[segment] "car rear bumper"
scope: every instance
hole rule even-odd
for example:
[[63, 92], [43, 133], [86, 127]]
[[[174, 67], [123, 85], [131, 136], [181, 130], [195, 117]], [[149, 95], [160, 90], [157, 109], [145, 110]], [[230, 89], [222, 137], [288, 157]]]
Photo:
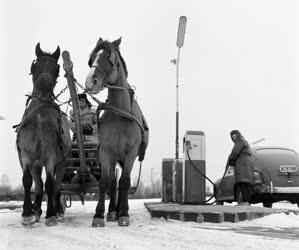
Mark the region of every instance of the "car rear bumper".
[[299, 186], [292, 187], [288, 187], [274, 186], [272, 182], [271, 181], [269, 186], [264, 184], [256, 185], [254, 187], [254, 192], [257, 193], [264, 193], [275, 194], [273, 193], [282, 194], [299, 194]]
[[290, 193], [294, 194], [298, 193], [299, 195], [299, 187], [283, 187], [273, 186], [271, 191], [273, 191], [270, 193], [284, 193], [288, 194]]

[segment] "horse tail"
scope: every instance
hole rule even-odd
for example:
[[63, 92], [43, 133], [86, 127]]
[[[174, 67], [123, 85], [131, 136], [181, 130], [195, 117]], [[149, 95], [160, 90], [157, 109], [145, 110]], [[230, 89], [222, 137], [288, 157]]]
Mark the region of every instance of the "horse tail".
[[146, 148], [146, 145], [145, 140], [142, 140], [139, 147], [139, 157], [138, 159], [140, 162], [144, 160]]

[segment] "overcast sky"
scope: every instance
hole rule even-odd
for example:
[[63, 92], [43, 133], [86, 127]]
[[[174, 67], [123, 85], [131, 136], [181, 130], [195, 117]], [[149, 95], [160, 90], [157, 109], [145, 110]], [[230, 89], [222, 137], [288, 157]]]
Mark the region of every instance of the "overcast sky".
[[[0, 121], [0, 175], [8, 174], [12, 185], [21, 184], [21, 171], [15, 147], [15, 134], [11, 126], [19, 123], [25, 108], [26, 94], [32, 90], [32, 82], [29, 73], [31, 62], [35, 59], [34, 46], [40, 41], [42, 49], [53, 52], [58, 44], [62, 50], [68, 50], [74, 63], [74, 75], [83, 84], [89, 70], [87, 63], [89, 55], [99, 37], [112, 41], [122, 36], [121, 52], [127, 64], [130, 84], [136, 86], [136, 95], [150, 127], [150, 142], [143, 168], [142, 176], [145, 180], [150, 178], [150, 169], [154, 167], [157, 177], [160, 173], [162, 158], [175, 157], [175, 66], [169, 61], [177, 56], [176, 38], [179, 17], [183, 15], [187, 16], [185, 43], [181, 51], [180, 78], [180, 154], [182, 157], [182, 138], [186, 130], [200, 130], [205, 132], [207, 149], [206, 158], [207, 175], [214, 180], [221, 176], [229, 153], [233, 145], [228, 134], [233, 129], [239, 129], [250, 143], [263, 137], [267, 139], [259, 145], [272, 145], [289, 147], [299, 151], [298, 127], [299, 91], [297, 86], [299, 64], [298, 45], [299, 23], [298, 19], [299, 9], [295, 1], [254, 0], [246, 1], [237, 0], [191, 1], [143, 1], [139, 0], [131, 1], [40, 1], [29, 0], [25, 1], [3, 0], [0, 3], [0, 27], [1, 31], [0, 48], [0, 115], [6, 119]], [[62, 66], [56, 92], [66, 85]], [[107, 91], [98, 96], [104, 102]], [[137, 172], [137, 162], [133, 171]], [[67, 98], [68, 92], [61, 99]]]

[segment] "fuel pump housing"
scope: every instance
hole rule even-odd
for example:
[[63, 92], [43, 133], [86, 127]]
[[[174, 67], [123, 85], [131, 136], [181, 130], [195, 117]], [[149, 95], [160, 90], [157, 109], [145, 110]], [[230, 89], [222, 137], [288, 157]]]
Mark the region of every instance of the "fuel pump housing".
[[204, 176], [202, 176], [206, 174], [205, 167], [206, 169], [205, 152], [206, 154], [205, 136], [203, 131], [186, 131], [183, 141], [183, 155], [182, 182], [182, 203], [199, 204], [204, 204], [206, 197], [206, 180]]

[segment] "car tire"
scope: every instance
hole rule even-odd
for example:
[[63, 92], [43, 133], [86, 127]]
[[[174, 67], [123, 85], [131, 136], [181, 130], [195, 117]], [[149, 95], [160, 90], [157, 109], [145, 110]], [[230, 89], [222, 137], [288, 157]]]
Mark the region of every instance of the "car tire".
[[217, 199], [216, 204], [217, 205], [224, 205], [224, 201], [218, 201]]
[[273, 203], [271, 202], [263, 202], [263, 207], [272, 208]]

